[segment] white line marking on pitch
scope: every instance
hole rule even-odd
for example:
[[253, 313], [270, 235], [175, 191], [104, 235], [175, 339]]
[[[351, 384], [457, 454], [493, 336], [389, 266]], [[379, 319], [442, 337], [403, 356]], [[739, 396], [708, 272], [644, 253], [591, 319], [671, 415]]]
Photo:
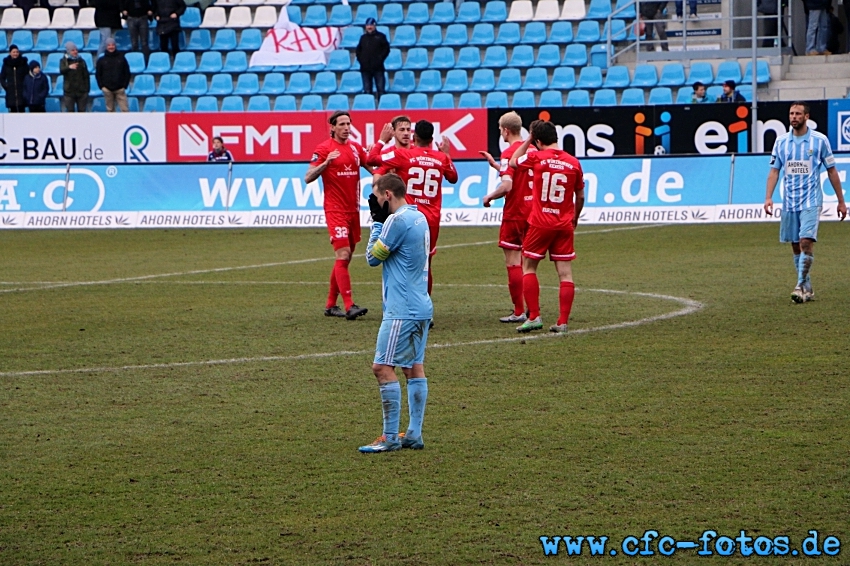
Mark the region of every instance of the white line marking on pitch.
[[[78, 373], [96, 373], [154, 369], [241, 364], [247, 363], [305, 360], [369, 354], [373, 350], [360, 350], [358, 351], [343, 351], [277, 356], [245, 357], [213, 360], [105, 367], [41, 370], [10, 372], [0, 372], [0, 377], [18, 377]], [[654, 322], [692, 314], [703, 308], [703, 304], [695, 300], [668, 295], [601, 289], [576, 289], [579, 291], [621, 295], [630, 295], [672, 301], [680, 304], [685, 307], [675, 311], [636, 320], [588, 328], [582, 328], [570, 331], [569, 335], [576, 335], [634, 327]], [[433, 344], [428, 346], [429, 349], [441, 349], [468, 346], [515, 342], [564, 337], [556, 334], [543, 333], [537, 334], [451, 343]], [[483, 287], [502, 287], [503, 285], [444, 284], [443, 286], [464, 287], [478, 286]]]

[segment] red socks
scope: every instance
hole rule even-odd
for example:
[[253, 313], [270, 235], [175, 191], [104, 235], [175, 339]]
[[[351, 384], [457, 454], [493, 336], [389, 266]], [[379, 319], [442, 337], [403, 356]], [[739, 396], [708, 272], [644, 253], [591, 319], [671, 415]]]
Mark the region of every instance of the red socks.
[[559, 296], [560, 315], [557, 324], [560, 325], [568, 323], [571, 310], [574, 299], [575, 291], [574, 283], [569, 281], [560, 281]]
[[540, 316], [539, 295], [539, 282], [536, 273], [529, 273], [522, 276], [523, 295], [529, 310], [528, 318], [531, 320]]
[[507, 265], [509, 291], [511, 299], [514, 305], [514, 315], [518, 316], [524, 313], [523, 292], [523, 275], [521, 265]]
[[[336, 260], [332, 275], [331, 292], [333, 292], [335, 287], [342, 296], [344, 304], [344, 310], [348, 311], [353, 304], [350, 276], [348, 268], [349, 261], [343, 260]], [[334, 293], [334, 305], [337, 296]]]
[[338, 294], [339, 296], [339, 288], [336, 281], [336, 263], [331, 272], [330, 276], [330, 280], [329, 291], [326, 306], [327, 309], [331, 308], [336, 305]]

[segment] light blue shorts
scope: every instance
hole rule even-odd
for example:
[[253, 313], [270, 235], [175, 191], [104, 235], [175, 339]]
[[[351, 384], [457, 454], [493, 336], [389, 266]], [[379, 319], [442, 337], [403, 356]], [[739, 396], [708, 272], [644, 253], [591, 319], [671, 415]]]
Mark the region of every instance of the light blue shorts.
[[430, 320], [403, 320], [399, 319], [391, 320], [384, 319], [381, 324], [378, 335], [374, 363], [378, 364], [411, 368], [416, 364], [423, 364], [424, 360]]
[[821, 207], [812, 207], [798, 212], [782, 210], [781, 214], [780, 233], [780, 243], [799, 243], [802, 238], [817, 241], [817, 234], [820, 214], [822, 209]]

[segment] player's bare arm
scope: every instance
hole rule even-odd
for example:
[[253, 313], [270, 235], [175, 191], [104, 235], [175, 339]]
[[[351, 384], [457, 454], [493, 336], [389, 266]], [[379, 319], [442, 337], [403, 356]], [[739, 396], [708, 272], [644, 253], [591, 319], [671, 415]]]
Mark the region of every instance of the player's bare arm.
[[773, 205], [772, 196], [779, 179], [779, 169], [771, 168], [768, 175], [767, 184], [766, 197], [764, 205], [764, 209], [767, 214], [771, 216], [773, 215]]
[[479, 154], [487, 160], [490, 166], [498, 171], [500, 170], [500, 165], [493, 157], [489, 152], [483, 151], [479, 151]]
[[503, 175], [501, 179], [500, 183], [494, 191], [483, 198], [483, 207], [490, 207], [492, 202], [493, 201], [506, 196], [512, 190], [512, 178], [508, 175]]
[[381, 153], [385, 145], [393, 138], [394, 130], [391, 123], [387, 123], [383, 127], [378, 141], [372, 147], [367, 156], [367, 165], [374, 166], [378, 166], [382, 164], [382, 160]]
[[518, 159], [527, 153], [529, 147], [533, 141], [533, 136], [529, 135], [527, 139], [523, 141], [522, 145], [520, 145], [514, 153], [509, 162], [509, 166], [512, 168], [516, 167]]
[[573, 221], [573, 227], [576, 228], [585, 202], [584, 189], [582, 185], [582, 188], [577, 188], [575, 191], [575, 209]]
[[329, 153], [325, 161], [320, 164], [309, 168], [305, 175], [305, 182], [308, 184], [318, 179], [331, 162], [341, 154], [337, 149]]
[[842, 188], [840, 177], [835, 167], [831, 167], [827, 171], [829, 179], [838, 200], [837, 213], [840, 221], [844, 220], [847, 214], [847, 210]]

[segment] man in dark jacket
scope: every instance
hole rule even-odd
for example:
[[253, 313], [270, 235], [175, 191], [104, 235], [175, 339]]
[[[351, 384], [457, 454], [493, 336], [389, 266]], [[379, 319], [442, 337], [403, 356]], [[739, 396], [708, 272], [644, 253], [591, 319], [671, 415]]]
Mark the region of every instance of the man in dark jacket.
[[149, 18], [153, 18], [153, 7], [150, 0], [120, 0], [121, 13], [126, 20], [133, 52], [139, 49], [143, 52], [146, 61], [149, 59], [150, 52], [148, 37], [149, 31]]
[[109, 37], [106, 42], [106, 51], [103, 57], [96, 62], [96, 78], [98, 86], [104, 94], [105, 104], [108, 112], [114, 112], [116, 100], [122, 112], [129, 112], [126, 89], [129, 85], [131, 76], [129, 66], [123, 53], [117, 51], [115, 40]]
[[385, 92], [385, 75], [384, 62], [390, 53], [390, 47], [386, 35], [376, 29], [376, 19], [368, 18], [365, 23], [365, 32], [361, 37], [356, 48], [356, 57], [360, 64], [364, 93], [372, 94], [374, 81], [376, 94], [378, 98]]
[[154, 14], [157, 21], [157, 32], [160, 38], [161, 51], [165, 52], [169, 52], [168, 45], [171, 44], [171, 51], [172, 56], [176, 56], [180, 49], [179, 44], [179, 38], [182, 31], [179, 18], [186, 10], [186, 5], [184, 0], [157, 0], [154, 5]]
[[30, 73], [24, 78], [24, 100], [31, 113], [36, 112], [45, 112], [45, 104], [50, 88], [49, 81], [41, 70], [39, 62], [34, 60], [29, 63]]
[[106, 40], [112, 37], [114, 31], [122, 28], [119, 0], [94, 0], [95, 11], [94, 20], [97, 27], [100, 33], [100, 42], [97, 53], [97, 58], [101, 57], [106, 49]]
[[737, 86], [735, 80], [726, 80], [723, 85], [723, 94], [719, 97], [717, 101], [723, 103], [733, 102], [731, 103], [746, 102], [744, 96], [737, 90]]
[[63, 102], [67, 112], [85, 112], [87, 108], [90, 85], [90, 77], [85, 60], [80, 57], [76, 45], [70, 41], [65, 44], [66, 54], [60, 61], [60, 72], [64, 78], [64, 93]]
[[10, 112], [25, 112], [24, 85], [24, 80], [29, 72], [27, 57], [22, 57], [17, 45], [10, 45], [9, 56], [4, 58], [0, 72], [0, 83], [5, 91], [6, 105]]
[[645, 50], [649, 51], [653, 51], [657, 48], [653, 41], [654, 33], [654, 29], [658, 34], [660, 47], [662, 51], [669, 51], [666, 30], [666, 1], [654, 1], [652, 2], [640, 2], [640, 17], [645, 23]]

